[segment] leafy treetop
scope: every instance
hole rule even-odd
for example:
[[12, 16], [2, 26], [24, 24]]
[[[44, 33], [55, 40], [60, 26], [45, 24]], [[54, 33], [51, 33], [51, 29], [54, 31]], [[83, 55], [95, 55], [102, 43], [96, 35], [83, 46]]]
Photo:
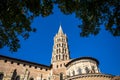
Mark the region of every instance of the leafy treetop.
[[120, 0], [0, 0], [0, 40], [0, 48], [4, 48], [2, 47], [7, 46], [11, 49], [9, 50], [14, 52], [17, 51], [20, 46], [19, 36], [21, 36], [25, 39], [27, 39], [29, 37], [29, 33], [31, 32], [35, 32], [36, 30], [37, 29], [33, 28], [30, 26], [33, 19], [38, 16], [44, 17], [48, 16], [54, 12], [52, 11], [55, 4], [57, 4], [62, 13], [66, 14], [64, 15], [69, 15], [73, 13], [75, 13], [76, 17], [77, 18], [81, 20], [82, 20], [82, 24], [79, 25], [80, 30], [81, 28], [80, 36], [85, 37], [89, 36], [90, 34], [97, 35], [99, 32], [101, 27], [100, 26], [101, 24], [104, 25], [106, 30], [110, 32], [113, 36], [120, 36]]

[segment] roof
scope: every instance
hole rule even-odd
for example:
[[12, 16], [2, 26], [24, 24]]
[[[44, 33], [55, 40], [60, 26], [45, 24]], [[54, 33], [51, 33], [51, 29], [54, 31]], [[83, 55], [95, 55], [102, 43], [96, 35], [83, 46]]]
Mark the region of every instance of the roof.
[[[12, 62], [12, 60], [22, 62], [30, 64], [37, 66], [46, 67], [46, 68], [50, 68], [50, 66], [45, 65], [37, 63], [24, 60], [13, 58], [7, 56], [1, 55], [0, 56], [0, 60], [2, 58], [6, 59], [10, 59]], [[22, 64], [22, 63], [21, 62], [21, 64]]]
[[81, 58], [76, 58], [72, 60], [66, 64], [66, 67], [70, 64], [76, 61], [84, 59], [90, 59], [96, 61], [97, 65], [99, 65], [99, 61], [96, 59], [92, 57], [79, 57]]

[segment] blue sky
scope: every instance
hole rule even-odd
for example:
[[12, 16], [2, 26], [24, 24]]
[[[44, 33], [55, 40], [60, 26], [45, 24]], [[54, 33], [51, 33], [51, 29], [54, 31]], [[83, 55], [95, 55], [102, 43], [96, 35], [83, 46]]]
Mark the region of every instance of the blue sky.
[[[0, 49], [0, 54], [3, 55], [11, 57], [29, 61], [47, 65], [48, 65], [52, 64], [50, 63], [52, 54], [53, 44], [53, 38], [58, 31], [60, 24], [62, 25], [63, 32], [67, 34], [70, 53], [71, 58], [76, 58], [84, 56], [90, 56], [95, 58], [99, 60], [100, 64], [99, 66], [102, 73], [104, 73], [116, 75], [120, 75], [120, 37], [114, 37], [108, 32], [103, 29], [105, 28], [102, 28], [102, 29], [99, 35], [95, 36], [91, 36], [86, 38], [80, 37], [79, 32], [80, 34], [80, 29], [76, 26], [82, 22], [76, 18], [74, 14], [70, 15], [63, 15], [56, 7], [54, 10], [54, 14], [44, 18], [40, 17], [40, 16], [35, 18], [31, 25], [33, 27], [37, 28], [37, 32], [31, 34], [29, 38], [30, 39], [24, 40], [21, 38], [20, 37], [21, 43], [21, 48], [17, 51], [19, 52], [12, 53], [8, 51], [10, 50], [6, 47], [5, 47], [2, 49]], [[102, 27], [104, 26], [100, 26]]]

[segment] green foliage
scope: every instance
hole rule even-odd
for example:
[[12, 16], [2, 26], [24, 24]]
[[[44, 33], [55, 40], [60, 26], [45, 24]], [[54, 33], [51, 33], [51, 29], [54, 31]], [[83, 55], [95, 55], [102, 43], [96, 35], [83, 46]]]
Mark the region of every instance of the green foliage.
[[84, 37], [86, 37], [92, 34], [93, 35], [97, 35], [99, 32], [101, 28], [100, 26], [101, 24], [105, 26], [105, 29], [111, 33], [112, 33], [113, 36], [120, 36], [120, 0], [0, 0], [0, 48], [4, 48], [2, 47], [7, 46], [11, 49], [9, 50], [14, 52], [18, 50], [19, 47], [20, 49], [20, 42], [18, 37], [21, 36], [25, 39], [26, 39], [29, 37], [29, 33], [31, 32], [35, 32], [36, 30], [36, 29], [31, 27], [30, 25], [33, 19], [38, 16], [45, 17], [50, 15], [51, 13], [52, 15], [53, 5], [56, 4], [57, 4], [59, 8], [65, 15], [69, 15], [74, 13], [78, 19], [82, 20], [82, 24], [78, 25], [81, 30], [80, 35]]
[[56, 2], [58, 5], [58, 6], [64, 14], [70, 14], [75, 13], [76, 17], [82, 20], [82, 25], [79, 25], [79, 28], [81, 28], [81, 32], [80, 35], [84, 37], [91, 35], [89, 34], [97, 35], [99, 33], [100, 29], [100, 25], [102, 24], [104, 25], [106, 30], [112, 33], [113, 36], [120, 36], [120, 0], [56, 0]]
[[52, 0], [0, 0], [0, 48], [4, 48], [2, 47], [7, 46], [11, 49], [9, 50], [14, 52], [18, 50], [19, 47], [20, 49], [20, 42], [18, 37], [21, 36], [25, 39], [27, 39], [29, 37], [29, 33], [31, 32], [35, 32], [36, 30], [36, 29], [31, 27], [30, 25], [34, 17], [41, 15], [43, 17], [50, 15], [52, 13], [53, 5], [51, 1]]

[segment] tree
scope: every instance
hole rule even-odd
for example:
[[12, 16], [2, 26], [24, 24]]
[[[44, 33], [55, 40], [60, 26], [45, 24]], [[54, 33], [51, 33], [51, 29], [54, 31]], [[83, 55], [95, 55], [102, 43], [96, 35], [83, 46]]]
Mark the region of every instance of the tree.
[[112, 33], [113, 36], [120, 36], [120, 0], [0, 0], [0, 11], [1, 9], [0, 16], [0, 48], [2, 48], [5, 46], [11, 47], [10, 48], [10, 50], [15, 52], [20, 46], [19, 36], [21, 36], [25, 39], [27, 39], [29, 37], [29, 33], [31, 32], [35, 32], [36, 30], [36, 29], [31, 27], [30, 25], [33, 19], [34, 18], [40, 15], [43, 17], [44, 17], [48, 16], [54, 12], [52, 12], [54, 4], [57, 4], [62, 13], [66, 14], [64, 15], [69, 15], [74, 13], [78, 19], [82, 20], [82, 24], [79, 25], [80, 30], [81, 28], [80, 36], [85, 37], [85, 36], [89, 36], [90, 34], [97, 35], [99, 32], [101, 28], [101, 24], [104, 25], [106, 30]]
[[20, 48], [20, 44], [19, 37], [21, 36], [25, 39], [27, 39], [29, 37], [29, 33], [31, 32], [35, 32], [36, 30], [36, 29], [31, 27], [30, 25], [33, 19], [34, 18], [39, 15], [41, 15], [43, 17], [47, 16], [52, 13], [53, 4], [52, 3], [50, 0], [41, 0], [43, 1], [37, 0], [0, 0], [0, 48], [4, 48], [2, 47], [7, 46], [11, 49], [9, 50], [13, 52], [17, 51], [18, 48]]
[[97, 35], [99, 32], [101, 28], [100, 27], [101, 24], [104, 25], [106, 30], [112, 33], [113, 36], [120, 36], [120, 0], [56, 0], [56, 2], [61, 10], [61, 12], [62, 12], [67, 15], [74, 13], [75, 13], [76, 17], [82, 20], [82, 24], [78, 26], [80, 27], [78, 28], [81, 28], [81, 32], [80, 35], [84, 37], [87, 36], [91, 35], [89, 34]]

